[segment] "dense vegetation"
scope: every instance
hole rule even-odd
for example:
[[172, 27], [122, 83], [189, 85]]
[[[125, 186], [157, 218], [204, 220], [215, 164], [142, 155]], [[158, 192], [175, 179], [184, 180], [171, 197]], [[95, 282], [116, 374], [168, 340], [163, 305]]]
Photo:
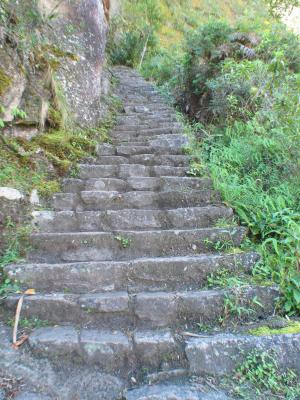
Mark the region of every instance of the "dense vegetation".
[[[229, 16], [226, 20], [214, 17], [203, 23], [203, 7], [195, 7], [190, 11], [186, 1], [173, 2], [169, 7], [169, 18], [165, 24], [165, 7], [168, 1], [144, 0], [137, 2], [124, 3], [123, 23], [118, 24], [118, 30], [112, 29], [109, 50], [112, 62], [138, 67], [147, 78], [154, 80], [181, 111], [187, 114], [195, 133], [190, 150], [197, 161], [192, 166], [192, 174], [201, 176], [209, 171], [215, 186], [222, 194], [224, 201], [235, 209], [241, 223], [249, 227], [251, 241], [245, 245], [256, 248], [262, 255], [262, 259], [253, 272], [258, 280], [280, 283], [282, 294], [279, 311], [291, 315], [300, 314], [300, 277], [299, 273], [300, 237], [300, 204], [299, 200], [300, 176], [299, 162], [300, 120], [299, 94], [300, 82], [300, 54], [299, 39], [279, 21], [266, 16], [266, 10], [261, 3], [250, 2], [241, 15]], [[291, 2], [268, 1], [272, 14], [276, 15], [290, 6]], [[182, 23], [178, 25], [178, 15], [182, 17]]]

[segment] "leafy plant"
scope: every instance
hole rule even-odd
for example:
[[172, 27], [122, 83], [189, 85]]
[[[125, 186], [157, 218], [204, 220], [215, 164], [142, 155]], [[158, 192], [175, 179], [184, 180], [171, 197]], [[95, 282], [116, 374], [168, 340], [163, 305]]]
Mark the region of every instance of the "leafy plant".
[[247, 393], [253, 388], [257, 396], [262, 396], [265, 394], [270, 394], [268, 398], [273, 399], [280, 397], [285, 399], [296, 400], [300, 393], [300, 386], [298, 382], [297, 375], [293, 370], [289, 369], [286, 371], [280, 371], [275, 356], [270, 352], [261, 352], [254, 350], [247, 355], [244, 361], [237, 369], [234, 378], [238, 384], [235, 390], [238, 394], [243, 395], [243, 398], [247, 398]]
[[19, 107], [14, 107], [12, 111], [12, 114], [14, 118], [16, 118], [25, 119], [27, 116], [26, 112], [25, 112], [21, 109], [17, 108]]
[[[19, 321], [19, 328], [22, 328], [27, 330], [31, 330], [35, 329], [49, 326], [49, 321], [38, 319], [40, 318], [21, 318]], [[14, 324], [14, 319], [10, 319], [9, 321], [8, 319], [8, 325], [13, 326]]]
[[120, 235], [116, 236], [115, 235], [115, 240], [117, 240], [120, 244], [122, 247], [123, 248], [125, 249], [129, 247], [131, 243], [131, 240], [128, 238], [124, 237]]
[[5, 266], [6, 266], [19, 260], [20, 256], [17, 248], [15, 248], [14, 244], [11, 244], [11, 247], [6, 250], [2, 256], [0, 256], [0, 300], [4, 299], [8, 295], [11, 293], [14, 293], [19, 290], [19, 286], [5, 275], [3, 270]]
[[215, 287], [224, 288], [238, 288], [244, 287], [249, 285], [249, 280], [250, 276], [248, 277], [241, 275], [240, 276], [236, 275], [231, 275], [229, 270], [221, 268], [215, 272], [212, 272], [207, 279], [207, 283], [209, 288], [217, 288]]
[[299, 0], [265, 0], [267, 4], [269, 7], [271, 14], [275, 16], [275, 17], [279, 17], [283, 15], [285, 13], [289, 12], [295, 7], [299, 6]]
[[122, 11], [122, 18], [118, 17], [113, 20], [111, 24], [108, 46], [108, 52], [111, 63], [116, 65], [121, 64], [133, 67], [142, 66], [146, 53], [151, 53], [157, 44], [156, 37], [157, 30], [161, 23], [160, 4], [159, 0], [145, 0], [130, 2], [126, 0], [123, 4]]
[[255, 307], [262, 307], [262, 304], [258, 301], [257, 297], [251, 298], [247, 298], [247, 292], [245, 291], [246, 287], [244, 286], [236, 286], [231, 288], [230, 292], [225, 294], [224, 303], [224, 310], [223, 314], [220, 318], [219, 322], [223, 325], [231, 318], [241, 321], [247, 318], [255, 313]]

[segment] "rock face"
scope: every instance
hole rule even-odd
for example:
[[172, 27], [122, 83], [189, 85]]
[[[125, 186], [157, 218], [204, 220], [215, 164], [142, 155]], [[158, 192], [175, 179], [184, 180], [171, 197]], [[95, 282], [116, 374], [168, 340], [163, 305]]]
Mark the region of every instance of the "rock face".
[[[30, 0], [20, 3], [10, 0], [7, 7], [22, 16], [22, 6], [24, 10], [24, 20], [28, 31], [33, 24], [38, 43], [34, 46], [29, 43], [29, 37], [23, 40], [25, 46], [25, 50], [18, 44], [22, 41], [16, 32], [14, 38], [15, 43], [11, 43], [9, 39], [9, 33], [12, 28], [16, 31], [20, 28], [11, 22], [7, 22], [0, 35], [0, 102], [3, 106], [1, 117], [7, 124], [6, 135], [21, 136], [28, 140], [37, 134], [48, 123], [53, 123], [53, 108], [57, 107], [67, 120], [86, 127], [97, 126], [103, 113], [101, 105], [101, 94], [106, 94], [108, 87], [108, 74], [104, 70], [106, 40], [108, 27], [108, 21], [102, 1], [96, 0], [64, 0], [60, 2], [53, 0], [39, 0], [34, 3]], [[13, 112], [16, 107], [25, 111], [27, 115], [25, 119], [12, 126], [8, 123], [17, 119]], [[32, 22], [26, 20], [26, 11], [30, 7], [37, 7], [36, 12], [39, 16]]]
[[[69, 52], [75, 56], [70, 58], [66, 57], [63, 64], [57, 71], [58, 80], [63, 88], [69, 108], [72, 110], [75, 121], [84, 126], [95, 126], [101, 117], [100, 96], [102, 89], [101, 85], [103, 73], [104, 56], [108, 26], [104, 10], [104, 4], [98, 0], [74, 0], [71, 2], [64, 0], [60, 4], [56, 11], [58, 16], [53, 19], [52, 25], [54, 29], [50, 31], [50, 36], [54, 43], [58, 45], [66, 54]], [[39, 0], [39, 8], [43, 14], [48, 15], [55, 7], [58, 1], [50, 0]]]

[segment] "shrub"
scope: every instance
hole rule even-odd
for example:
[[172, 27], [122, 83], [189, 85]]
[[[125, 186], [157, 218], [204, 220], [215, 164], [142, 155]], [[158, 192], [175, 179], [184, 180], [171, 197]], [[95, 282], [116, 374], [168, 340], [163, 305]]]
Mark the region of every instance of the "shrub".
[[275, 24], [270, 30], [263, 33], [261, 42], [258, 47], [257, 50], [259, 57], [268, 62], [270, 62], [275, 56], [279, 49], [282, 52], [285, 59], [289, 68], [294, 72], [300, 72], [300, 47], [299, 40], [295, 34], [287, 29], [285, 25], [281, 24]]
[[233, 121], [238, 119], [247, 120], [260, 108], [263, 98], [266, 93], [269, 80], [268, 66], [260, 60], [250, 61], [246, 60], [238, 63], [232, 60], [228, 60], [223, 63], [220, 71], [217, 77], [206, 82], [206, 86], [211, 94], [211, 99], [208, 107], [212, 116], [218, 123], [232, 120]]
[[127, 0], [123, 3], [122, 12], [122, 18], [118, 17], [113, 20], [111, 24], [107, 50], [110, 61], [113, 65], [126, 65], [132, 67], [142, 66], [145, 56], [152, 54], [153, 50], [157, 47], [157, 38], [156, 34], [161, 22], [160, 4], [158, 0], [153, 0], [131, 1]]

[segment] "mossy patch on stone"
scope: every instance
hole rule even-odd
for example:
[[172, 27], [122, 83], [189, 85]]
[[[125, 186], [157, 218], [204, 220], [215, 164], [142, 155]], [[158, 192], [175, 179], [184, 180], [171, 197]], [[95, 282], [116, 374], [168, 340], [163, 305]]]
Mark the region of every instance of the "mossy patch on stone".
[[4, 95], [8, 88], [11, 84], [12, 80], [9, 75], [8, 76], [0, 66], [0, 96]]
[[281, 328], [275, 329], [271, 328], [267, 326], [262, 326], [258, 328], [250, 330], [249, 333], [250, 335], [259, 336], [279, 335], [286, 334], [295, 334], [300, 333], [300, 322], [298, 322], [292, 321], [294, 322], [289, 322], [287, 326]]

